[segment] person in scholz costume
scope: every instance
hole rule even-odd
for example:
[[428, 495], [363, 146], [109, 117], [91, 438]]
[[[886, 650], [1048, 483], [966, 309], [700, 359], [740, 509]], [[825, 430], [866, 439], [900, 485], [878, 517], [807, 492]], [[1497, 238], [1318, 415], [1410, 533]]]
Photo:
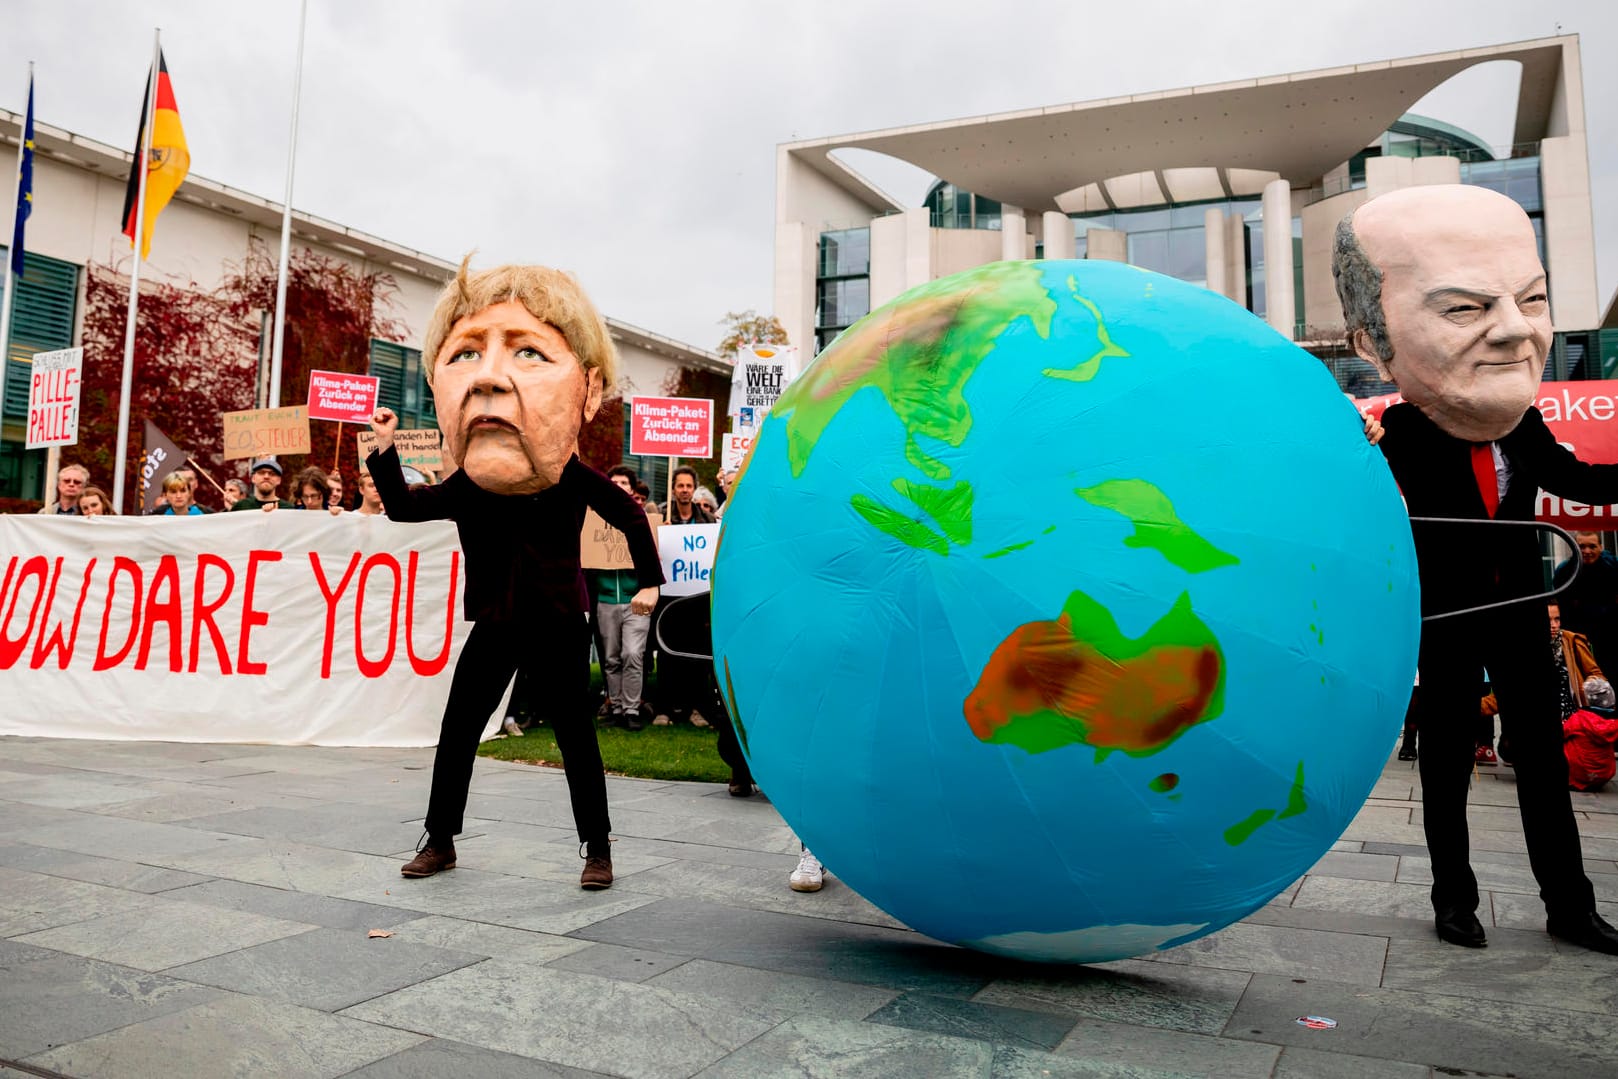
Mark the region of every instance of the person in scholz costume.
[[[1457, 184], [1405, 188], [1371, 199], [1338, 224], [1332, 265], [1350, 342], [1357, 354], [1397, 385], [1405, 401], [1385, 410], [1380, 444], [1412, 516], [1531, 522], [1539, 489], [1597, 506], [1618, 502], [1618, 465], [1584, 463], [1558, 444], [1533, 404], [1553, 337], [1547, 283], [1530, 220], [1515, 201], [1487, 189]], [[1546, 617], [1543, 598], [1424, 624], [1419, 655], [1421, 718], [1419, 763], [1437, 935], [1444, 941], [1473, 948], [1486, 946], [1476, 879], [1469, 863], [1466, 805], [1474, 758], [1474, 718], [1485, 668], [1498, 698], [1503, 734], [1512, 742], [1519, 806], [1530, 857], [1552, 936], [1595, 951], [1618, 955], [1618, 932], [1597, 913], [1568, 792], [1568, 765], [1563, 753], [1557, 674], [1545, 645]], [[1418, 524], [1414, 529], [1424, 614], [1454, 611], [1543, 592], [1539, 541], [1531, 528]]]
[[398, 417], [382, 407], [370, 421], [379, 443], [366, 465], [392, 521], [455, 520], [465, 560], [464, 614], [474, 624], [456, 665], [434, 761], [424, 840], [401, 874], [421, 878], [456, 867], [454, 836], [461, 831], [477, 744], [519, 664], [526, 665], [549, 700], [585, 865], [580, 886], [596, 890], [611, 886], [610, 826], [603, 766], [587, 701], [590, 641], [579, 539], [587, 506], [627, 536], [639, 586], [630, 603], [638, 614], [654, 610], [663, 578], [656, 546], [644, 513], [629, 494], [577, 458], [579, 427], [594, 417], [615, 375], [616, 357], [605, 322], [571, 275], [547, 267], [509, 265], [471, 274], [465, 261], [440, 298], [426, 330], [423, 356], [447, 455], [460, 467], [439, 485], [409, 488], [393, 443]]

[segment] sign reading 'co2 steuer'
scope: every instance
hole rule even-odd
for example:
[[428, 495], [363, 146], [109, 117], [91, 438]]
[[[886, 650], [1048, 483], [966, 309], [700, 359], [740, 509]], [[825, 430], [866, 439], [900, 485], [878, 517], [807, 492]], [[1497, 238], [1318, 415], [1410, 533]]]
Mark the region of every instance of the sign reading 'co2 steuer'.
[[307, 406], [226, 412], [222, 414], [224, 456], [226, 460], [272, 456], [307, 454], [311, 452]]

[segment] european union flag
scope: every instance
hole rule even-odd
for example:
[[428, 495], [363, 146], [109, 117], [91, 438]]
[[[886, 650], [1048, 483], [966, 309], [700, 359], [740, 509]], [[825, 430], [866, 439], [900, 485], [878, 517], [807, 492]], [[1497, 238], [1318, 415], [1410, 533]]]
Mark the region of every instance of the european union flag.
[[10, 255], [11, 271], [20, 276], [24, 269], [24, 234], [25, 222], [31, 211], [32, 195], [34, 147], [34, 104], [33, 81], [30, 75], [24, 126], [22, 134], [23, 141], [19, 169], [15, 222]]

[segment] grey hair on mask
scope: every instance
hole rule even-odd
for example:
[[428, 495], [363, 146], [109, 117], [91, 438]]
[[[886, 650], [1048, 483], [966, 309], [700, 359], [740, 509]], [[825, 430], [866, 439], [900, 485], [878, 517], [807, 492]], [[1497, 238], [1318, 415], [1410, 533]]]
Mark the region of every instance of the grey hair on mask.
[[1350, 213], [1342, 218], [1336, 228], [1334, 237], [1332, 270], [1345, 321], [1346, 332], [1351, 345], [1356, 332], [1364, 329], [1376, 354], [1384, 363], [1392, 359], [1393, 351], [1381, 302], [1383, 275], [1365, 253], [1357, 238]]

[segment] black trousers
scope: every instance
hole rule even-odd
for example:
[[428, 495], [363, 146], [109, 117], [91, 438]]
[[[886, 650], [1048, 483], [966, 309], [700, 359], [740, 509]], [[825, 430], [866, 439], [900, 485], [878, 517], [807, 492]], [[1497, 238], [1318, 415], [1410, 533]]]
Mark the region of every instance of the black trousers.
[[1423, 789], [1424, 825], [1433, 871], [1432, 901], [1436, 910], [1453, 908], [1474, 913], [1479, 905], [1478, 885], [1469, 863], [1466, 805], [1474, 762], [1480, 687], [1485, 666], [1499, 703], [1503, 737], [1511, 742], [1519, 806], [1531, 865], [1548, 913], [1557, 918], [1580, 916], [1594, 909], [1593, 887], [1583, 871], [1580, 841], [1568, 790], [1568, 766], [1563, 752], [1557, 672], [1551, 659], [1543, 604], [1524, 604], [1481, 615], [1425, 625], [1420, 648], [1420, 773]]
[[476, 621], [456, 665], [435, 754], [426, 829], [431, 837], [447, 839], [463, 831], [463, 819], [479, 739], [520, 662], [528, 668], [534, 691], [545, 704], [562, 758], [580, 842], [605, 841], [610, 831], [604, 771], [593, 720], [587, 707], [589, 631], [584, 617], [547, 616], [518, 623]]

